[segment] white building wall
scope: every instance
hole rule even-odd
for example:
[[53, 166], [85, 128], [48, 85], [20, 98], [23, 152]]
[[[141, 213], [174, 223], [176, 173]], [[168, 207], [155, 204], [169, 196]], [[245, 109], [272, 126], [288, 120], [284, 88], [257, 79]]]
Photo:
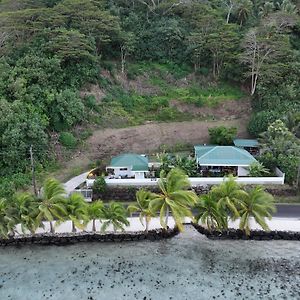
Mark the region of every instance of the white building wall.
[[250, 175], [249, 174], [249, 172], [247, 168], [245, 167], [240, 167], [239, 165], [238, 170], [238, 176], [243, 176], [241, 177], [246, 176]]
[[[115, 177], [118, 178], [119, 176], [123, 177], [128, 176], [126, 177], [130, 177], [134, 176], [134, 172], [131, 171], [131, 167], [124, 167], [120, 168], [112, 168], [114, 171]], [[122, 170], [122, 169], [126, 168], [128, 169], [126, 170]]]

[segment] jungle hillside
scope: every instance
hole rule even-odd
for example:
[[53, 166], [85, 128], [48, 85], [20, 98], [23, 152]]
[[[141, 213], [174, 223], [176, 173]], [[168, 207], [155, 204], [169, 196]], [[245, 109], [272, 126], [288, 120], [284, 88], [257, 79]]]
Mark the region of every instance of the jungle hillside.
[[[286, 174], [290, 184], [295, 184], [300, 158], [300, 4], [297, 0], [77, 0], [0, 0], [0, 197], [10, 197], [15, 191], [28, 188], [31, 184], [32, 157], [38, 181], [42, 180], [47, 173], [62, 170], [67, 162], [84, 151], [93, 151], [91, 157], [96, 160], [126, 147], [116, 148], [113, 139], [134, 145], [134, 136], [139, 131], [140, 142], [145, 141], [145, 147], [155, 150], [161, 144], [168, 144], [168, 136], [181, 136], [184, 142], [200, 140], [206, 136], [209, 122], [237, 127], [243, 136], [268, 138], [269, 151], [262, 160], [267, 167], [278, 165]], [[164, 129], [170, 134], [161, 135], [161, 141], [154, 140], [156, 131]], [[147, 137], [151, 129], [152, 139]], [[136, 144], [134, 149], [142, 151]], [[96, 141], [101, 140], [104, 147]], [[190, 139], [184, 139], [189, 133]]]

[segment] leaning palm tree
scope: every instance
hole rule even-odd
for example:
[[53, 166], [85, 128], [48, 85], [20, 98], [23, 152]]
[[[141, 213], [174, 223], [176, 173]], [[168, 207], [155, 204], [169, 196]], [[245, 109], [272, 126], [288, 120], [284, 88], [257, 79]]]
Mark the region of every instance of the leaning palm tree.
[[239, 228], [245, 231], [246, 235], [250, 235], [250, 218], [253, 217], [256, 222], [261, 226], [263, 230], [270, 230], [265, 220], [265, 218], [271, 219], [273, 214], [276, 210], [273, 197], [270, 193], [265, 192], [263, 188], [259, 186], [257, 186], [251, 190], [247, 194], [247, 196], [242, 198], [242, 201], [240, 211], [240, 217], [241, 215], [240, 221]]
[[12, 232], [16, 232], [15, 226], [20, 223], [22, 232], [30, 231], [31, 234], [34, 234], [38, 226], [37, 218], [38, 212], [38, 203], [36, 198], [32, 195], [28, 193], [20, 193], [15, 195], [12, 199], [11, 204], [8, 211], [8, 215], [10, 220], [9, 225]]
[[235, 219], [239, 217], [239, 209], [241, 201], [243, 197], [247, 196], [247, 193], [243, 190], [242, 190], [240, 185], [238, 184], [233, 176], [229, 176], [219, 185], [218, 186], [214, 186], [211, 191], [214, 196], [217, 200], [218, 201], [217, 205], [219, 210], [225, 212], [223, 213], [227, 212], [232, 219]]
[[165, 177], [165, 172], [161, 171], [158, 183], [161, 193], [159, 194], [150, 201], [150, 209], [155, 213], [159, 211], [160, 213], [160, 223], [163, 228], [168, 228], [168, 223], [169, 213], [171, 212], [178, 228], [182, 231], [183, 229], [183, 217], [189, 217], [193, 218], [191, 211], [191, 207], [193, 207], [197, 200], [197, 195], [192, 191], [187, 190], [190, 186], [189, 180], [186, 174], [181, 170], [177, 168], [173, 168]]
[[129, 221], [127, 219], [127, 212], [123, 205], [119, 203], [114, 202], [110, 202], [109, 206], [105, 206], [103, 218], [104, 216], [104, 221], [101, 228], [102, 231], [105, 231], [109, 225], [112, 225], [115, 233], [118, 229], [124, 231], [124, 226], [128, 226], [129, 225]]
[[38, 207], [39, 212], [37, 216], [37, 223], [43, 227], [43, 220], [47, 220], [50, 225], [50, 232], [53, 233], [55, 232], [53, 224], [54, 220], [62, 221], [67, 214], [65, 203], [65, 191], [63, 187], [60, 182], [55, 179], [49, 178], [51, 179], [46, 180], [43, 187], [42, 199], [41, 200]]
[[217, 201], [212, 192], [209, 193], [202, 196], [201, 196], [195, 206], [196, 212], [197, 210], [196, 219], [196, 220], [198, 224], [201, 220], [201, 223], [206, 224], [207, 228], [209, 231], [217, 229], [218, 230], [226, 228], [227, 224], [227, 217], [223, 212], [218, 209]]
[[87, 211], [89, 219], [92, 220], [92, 231], [95, 232], [96, 232], [96, 220], [99, 220], [104, 218], [104, 205], [102, 201], [98, 200], [89, 204], [87, 208]]
[[156, 194], [150, 192], [143, 189], [139, 189], [141, 190], [137, 191], [136, 196], [137, 204], [128, 206], [127, 210], [131, 213], [135, 211], [139, 211], [139, 215], [140, 221], [144, 227], [144, 225], [143, 218], [145, 221], [145, 229], [146, 233], [148, 233], [149, 225], [150, 222], [152, 217], [155, 217], [155, 213], [151, 210], [149, 206], [151, 199], [152, 199], [156, 198]]
[[83, 194], [77, 193], [72, 193], [68, 198], [67, 197], [65, 202], [66, 214], [65, 218], [72, 221], [72, 232], [76, 232], [76, 227], [83, 230], [86, 226], [86, 225], [89, 220], [87, 209], [87, 204], [82, 195]]
[[7, 213], [8, 207], [6, 199], [1, 198], [0, 201], [0, 237], [3, 238], [8, 238], [9, 231], [8, 228], [8, 221]]

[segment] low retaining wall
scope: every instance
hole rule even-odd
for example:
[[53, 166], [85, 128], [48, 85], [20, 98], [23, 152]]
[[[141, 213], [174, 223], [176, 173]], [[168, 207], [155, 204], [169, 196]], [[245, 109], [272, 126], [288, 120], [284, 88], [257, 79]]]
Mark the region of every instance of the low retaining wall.
[[222, 240], [226, 239], [237, 240], [295, 240], [300, 241], [300, 232], [284, 231], [274, 231], [252, 230], [249, 236], [245, 235], [244, 231], [237, 229], [231, 229], [224, 231], [210, 231], [204, 227], [198, 224], [192, 223], [194, 227], [199, 233], [204, 234], [207, 238], [212, 239], [218, 239]]
[[17, 246], [37, 244], [38, 245], [55, 245], [60, 246], [78, 243], [79, 242], [123, 242], [134, 241], [149, 240], [153, 241], [158, 240], [171, 238], [179, 233], [178, 228], [163, 230], [165, 229], [150, 230], [148, 233], [144, 232], [135, 232], [113, 233], [105, 233], [105, 234], [89, 232], [79, 233], [51, 234], [50, 233], [44, 234], [28, 235], [24, 235], [10, 238], [6, 239], [0, 239], [0, 246]]

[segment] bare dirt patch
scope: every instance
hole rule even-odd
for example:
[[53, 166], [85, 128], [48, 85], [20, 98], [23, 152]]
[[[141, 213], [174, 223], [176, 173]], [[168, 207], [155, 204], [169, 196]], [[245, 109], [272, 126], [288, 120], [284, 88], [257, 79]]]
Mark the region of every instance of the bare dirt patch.
[[143, 125], [119, 129], [113, 129], [109, 128], [95, 131], [93, 135], [86, 142], [85, 147], [73, 155], [69, 161], [65, 163], [63, 168], [60, 173], [60, 178], [69, 177], [72, 172], [76, 168], [82, 170], [82, 172], [88, 168], [89, 164], [93, 163], [97, 160], [103, 160], [105, 162], [113, 156], [124, 152], [149, 153], [155, 152], [162, 145], [175, 146], [179, 143], [184, 144], [190, 144], [194, 145], [209, 142], [208, 128], [224, 125], [225, 126], [234, 126], [238, 128], [238, 137], [248, 137], [247, 128], [248, 118], [246, 117], [241, 119], [216, 121], [194, 121], [163, 123], [151, 123]]

